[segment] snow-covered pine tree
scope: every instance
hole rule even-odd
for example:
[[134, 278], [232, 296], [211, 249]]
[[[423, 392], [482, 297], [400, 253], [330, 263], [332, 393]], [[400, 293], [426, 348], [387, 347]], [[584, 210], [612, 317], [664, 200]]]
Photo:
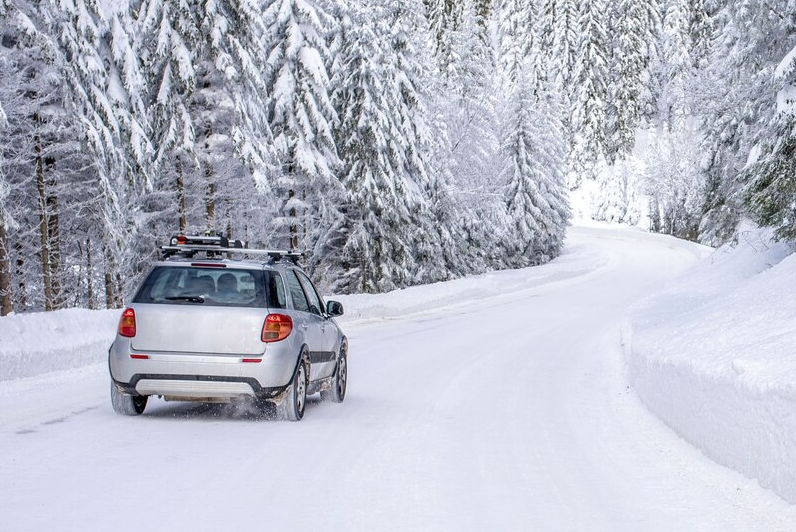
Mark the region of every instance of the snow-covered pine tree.
[[[85, 144], [85, 155], [91, 159], [93, 168], [90, 179], [96, 191], [85, 208], [93, 213], [102, 245], [105, 270], [106, 301], [109, 306], [121, 306], [124, 289], [122, 269], [132, 264], [132, 244], [136, 241], [138, 228], [136, 221], [137, 197], [150, 186], [148, 160], [152, 149], [147, 136], [145, 106], [142, 101], [145, 91], [134, 42], [133, 25], [127, 6], [76, 0], [65, 2], [49, 0], [49, 32], [58, 37], [58, 43], [63, 55], [60, 72], [66, 85], [65, 107], [79, 125], [78, 136]], [[57, 160], [51, 167], [59, 168]]]
[[716, 38], [713, 43], [707, 65], [697, 77], [696, 106], [704, 132], [702, 167], [706, 184], [700, 233], [701, 240], [716, 246], [732, 239], [743, 212], [744, 196], [738, 192], [746, 185], [739, 177], [749, 177], [741, 171], [750, 163], [757, 161], [768, 138], [776, 138], [777, 134], [770, 129], [776, 122], [776, 96], [780, 87], [772, 74], [791, 47], [794, 31], [794, 22], [782, 13], [792, 13], [789, 0], [741, 0], [737, 2], [723, 2], [713, 18]]
[[657, 10], [650, 0], [621, 0], [617, 9], [618, 21], [616, 44], [613, 55], [613, 74], [611, 108], [613, 113], [609, 155], [609, 162], [626, 157], [632, 150], [635, 144], [635, 135], [645, 113], [645, 109], [649, 107], [654, 97], [650, 91], [650, 62], [655, 49], [655, 43], [659, 37], [657, 31], [660, 22], [657, 17]]
[[617, 160], [615, 164], [611, 166], [610, 170], [601, 174], [598, 180], [599, 186], [599, 195], [594, 204], [594, 211], [591, 216], [594, 220], [634, 225], [639, 221], [637, 181], [642, 170], [636, 166], [632, 160]]
[[474, 9], [477, 22], [480, 28], [480, 32], [484, 37], [488, 37], [489, 27], [489, 22], [492, 17], [494, 9], [494, 4], [493, 0], [474, 0]]
[[[499, 24], [500, 34], [500, 64], [509, 84], [517, 84], [521, 77], [527, 76], [525, 70], [529, 64], [536, 64], [538, 56], [534, 36], [536, 26], [534, 3], [530, 0], [506, 0], [501, 7]], [[533, 83], [537, 82], [539, 78], [534, 78]], [[529, 60], [530, 54], [534, 54], [533, 58]], [[531, 91], [535, 91], [535, 87], [530, 87]]]
[[326, 36], [334, 29], [335, 20], [313, 0], [268, 0], [264, 5], [265, 29], [264, 40], [267, 56], [267, 72], [266, 79], [269, 119], [280, 168], [275, 184], [276, 190], [282, 201], [279, 235], [284, 243], [292, 250], [314, 246], [319, 237], [310, 238], [306, 217], [313, 219], [316, 227], [329, 227], [333, 220], [317, 220], [318, 214], [333, 213], [332, 209], [321, 205], [322, 198], [333, 198], [337, 184], [334, 179], [334, 169], [339, 163], [332, 132], [333, 124], [337, 118], [330, 99], [327, 66], [330, 62]]
[[657, 132], [657, 136], [650, 140], [650, 149], [645, 159], [644, 186], [646, 195], [650, 198], [651, 218], [651, 227], [653, 231], [674, 235], [680, 238], [697, 241], [701, 214], [700, 207], [704, 186], [703, 176], [699, 168], [700, 146], [695, 140], [698, 136], [698, 130], [691, 125], [670, 130], [664, 127]]
[[[11, 189], [10, 185], [6, 178], [6, 153], [11, 152], [10, 122], [5, 107], [16, 109], [22, 102], [21, 88], [22, 84], [18, 70], [13, 66], [4, 53], [0, 58], [0, 316], [5, 316], [13, 312], [13, 306], [11, 292], [11, 269], [10, 260], [11, 254], [7, 231], [15, 229], [17, 225], [11, 213], [8, 205]], [[7, 15], [7, 7], [0, 3], [0, 19], [4, 20]], [[0, 36], [6, 33], [0, 28]]]
[[[14, 295], [17, 310], [24, 310], [29, 303], [36, 309], [52, 310], [62, 307], [65, 302], [63, 287], [70, 283], [66, 277], [70, 270], [65, 264], [62, 241], [64, 193], [68, 190], [65, 177], [69, 175], [68, 163], [70, 136], [75, 136], [74, 121], [63, 109], [63, 86], [57, 76], [57, 53], [53, 42], [46, 33], [43, 21], [47, 15], [47, 7], [20, 1], [8, 6], [6, 17], [2, 21], [2, 52], [10, 67], [9, 79], [16, 78], [18, 91], [25, 97], [6, 107], [8, 113], [6, 149], [6, 177], [12, 185], [13, 203], [22, 203], [21, 209], [17, 208], [14, 217], [21, 228], [8, 236], [17, 258], [16, 278], [20, 281]], [[38, 271], [32, 270], [37, 258], [39, 262]], [[22, 275], [28, 276], [32, 283], [22, 281]], [[37, 246], [30, 245], [37, 240]]]
[[741, 192], [745, 207], [755, 218], [760, 225], [774, 227], [777, 237], [791, 241], [796, 240], [796, 151], [796, 48], [793, 48], [782, 60], [775, 72], [775, 77], [781, 85], [777, 98], [777, 110], [771, 129], [773, 136], [762, 146], [757, 147], [761, 153], [760, 159], [747, 166], [741, 178], [747, 183]]
[[382, 8], [355, 3], [350, 9], [350, 17], [344, 20], [338, 70], [334, 85], [340, 88], [333, 95], [341, 122], [336, 131], [336, 139], [342, 161], [340, 179], [346, 192], [341, 207], [340, 237], [335, 241], [339, 248], [327, 249], [329, 264], [337, 267], [325, 275], [332, 282], [331, 287], [336, 293], [379, 292], [407, 285], [415, 268], [412, 245], [412, 213], [422, 200], [419, 187], [402, 172], [402, 150], [393, 145], [397, 103], [385, 83], [393, 81], [395, 72], [390, 72], [389, 19]]
[[[182, 232], [186, 231], [188, 224], [186, 190], [186, 175], [195, 153], [196, 139], [194, 119], [188, 109], [189, 100], [196, 88], [196, 75], [194, 64], [200, 33], [195, 12], [186, 4], [178, 5], [160, 0], [143, 0], [139, 12], [137, 29], [141, 40], [140, 52], [148, 85], [148, 109], [151, 130], [150, 135], [157, 149], [153, 165], [159, 176], [156, 186], [159, 191], [169, 190], [168, 182], [173, 182], [174, 196], [167, 194], [165, 210], [178, 219], [177, 228]], [[162, 232], [156, 228], [155, 233]]]
[[665, 12], [663, 19], [662, 39], [663, 71], [663, 86], [659, 102], [660, 120], [663, 125], [671, 130], [683, 126], [687, 116], [691, 113], [686, 93], [686, 85], [693, 73], [693, 62], [691, 57], [690, 10], [690, 0], [667, 0]]
[[556, 124], [555, 110], [546, 108], [545, 102], [533, 93], [533, 82], [527, 83], [524, 75], [520, 74], [516, 87], [510, 97], [507, 116], [508, 122], [503, 146], [506, 162], [500, 178], [508, 184], [506, 192], [506, 204], [508, 220], [511, 229], [506, 232], [507, 239], [504, 245], [507, 266], [522, 267], [546, 262], [557, 256], [561, 250], [570, 213], [566, 191], [564, 170], [565, 158], [563, 135], [560, 124]]
[[705, 67], [710, 51], [714, 28], [710, 10], [710, 4], [715, 4], [715, 1], [707, 0], [691, 0], [690, 13], [689, 29], [691, 44], [691, 51], [690, 55], [693, 61], [694, 68], [699, 69]]
[[[149, 194], [146, 206], [151, 234], [161, 237], [176, 229], [199, 228], [245, 236], [255, 244], [266, 238], [264, 214], [275, 207], [270, 184], [274, 169], [271, 139], [267, 116], [262, 18], [255, 1], [187, 2], [176, 4], [159, 0], [146, 0], [139, 11], [139, 24], [142, 46], [141, 52], [150, 86], [149, 101], [153, 136], [159, 148], [156, 160], [161, 179], [154, 194]], [[142, 245], [141, 253], [145, 255], [156, 248], [150, 240]], [[247, 230], [251, 227], [261, 228], [252, 234]]]
[[460, 260], [455, 247], [456, 238], [450, 233], [456, 226], [455, 202], [451, 194], [447, 160], [439, 156], [450, 152], [448, 137], [444, 127], [430, 109], [433, 65], [433, 58], [427, 49], [428, 36], [424, 30], [422, 6], [418, 0], [410, 0], [398, 4], [388, 2], [390, 41], [391, 78], [384, 83], [393, 93], [392, 99], [397, 102], [395, 128], [392, 134], [394, 147], [401, 161], [400, 171], [407, 181], [418, 184], [426, 201], [413, 214], [413, 222], [416, 226], [413, 236], [416, 269], [413, 273], [412, 283], [432, 282], [448, 278]]
[[574, 85], [573, 76], [575, 75], [577, 59], [579, 52], [579, 7], [580, 3], [576, 0], [544, 0], [542, 24], [542, 35], [550, 39], [550, 43], [546, 47], [546, 60], [555, 76], [556, 84], [562, 91], [562, 100], [567, 106], [573, 94]]
[[[18, 227], [11, 212], [9, 203], [11, 192], [11, 186], [6, 176], [6, 159], [13, 151], [13, 141], [10, 132], [12, 123], [8, 113], [21, 107], [23, 102], [21, 71], [12, 63], [3, 43], [12, 33], [8, 23], [9, 11], [10, 6], [3, 0], [0, 3], [0, 98], [0, 316], [5, 316], [13, 312], [11, 268], [11, 250], [7, 232]], [[4, 111], [7, 106], [10, 112]]]
[[[436, 105], [444, 119], [450, 142], [449, 189], [456, 213], [453, 219], [454, 226], [450, 228], [456, 247], [456, 262], [452, 269], [455, 274], [484, 271], [488, 267], [494, 267], [492, 256], [500, 237], [494, 229], [504, 207], [499, 183], [494, 179], [499, 157], [499, 124], [496, 115], [499, 87], [494, 75], [496, 62], [489, 37], [483, 30], [491, 25], [489, 20], [481, 21], [471, 1], [462, 5], [461, 24], [452, 34], [452, 40], [458, 62], [438, 84]], [[445, 173], [446, 169], [441, 160], [435, 166], [437, 174]]]
[[608, 63], [609, 51], [607, 47], [608, 39], [606, 31], [607, 6], [604, 0], [590, 0], [582, 4], [578, 22], [580, 30], [580, 40], [573, 78], [575, 93], [572, 103], [573, 107], [572, 122], [574, 140], [572, 160], [574, 182], [570, 184], [573, 188], [579, 186], [582, 179], [596, 179], [600, 166], [604, 163], [608, 150], [606, 106], [608, 99]]
[[504, 5], [504, 11], [501, 21], [502, 52], [509, 94], [502, 143], [504, 161], [501, 178], [507, 186], [505, 197], [508, 228], [504, 244], [506, 264], [512, 267], [522, 267], [547, 261], [557, 256], [560, 251], [569, 217], [569, 207], [564, 181], [565, 153], [563, 128], [558, 118], [560, 112], [554, 105], [555, 100], [540, 76], [545, 75], [539, 70], [542, 41], [533, 31], [517, 32], [518, 28], [535, 20], [534, 6], [522, 0], [514, 0]]
[[450, 75], [457, 66], [462, 58], [456, 45], [457, 35], [461, 30], [465, 7], [469, 2], [458, 0], [423, 0], [425, 11], [435, 56], [439, 65], [439, 69], [443, 76]]

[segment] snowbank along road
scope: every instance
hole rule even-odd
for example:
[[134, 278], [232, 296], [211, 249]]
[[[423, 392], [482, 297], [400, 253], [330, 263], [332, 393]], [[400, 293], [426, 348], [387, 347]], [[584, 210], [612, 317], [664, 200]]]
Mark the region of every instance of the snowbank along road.
[[[143, 417], [126, 419], [111, 413], [106, 370], [101, 364], [0, 384], [0, 530], [103, 530], [138, 527], [149, 530], [428, 530], [435, 531], [488, 530], [556, 532], [753, 531], [775, 532], [796, 530], [795, 509], [749, 480], [706, 459], [647, 412], [627, 386], [623, 371], [619, 328], [626, 308], [696, 261], [703, 251], [687, 243], [637, 232], [578, 228], [571, 230], [565, 255], [549, 266], [499, 273], [380, 296], [349, 297], [350, 389], [342, 406], [311, 401], [302, 423], [276, 422], [239, 408], [152, 401]], [[379, 320], [368, 309], [383, 309]]]

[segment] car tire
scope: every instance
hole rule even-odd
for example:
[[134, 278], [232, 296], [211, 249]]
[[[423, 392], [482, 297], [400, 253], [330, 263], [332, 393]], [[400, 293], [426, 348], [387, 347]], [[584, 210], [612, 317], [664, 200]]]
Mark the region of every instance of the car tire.
[[278, 405], [277, 410], [280, 418], [289, 421], [299, 421], [303, 418], [307, 397], [307, 389], [309, 382], [309, 376], [308, 369], [309, 367], [307, 354], [303, 354], [296, 368], [293, 378], [282, 403]]
[[125, 394], [120, 391], [114, 383], [111, 383], [111, 401], [113, 409], [117, 414], [132, 416], [139, 415], [143, 413], [147, 405], [148, 397], [140, 395], [136, 396]]
[[341, 347], [336, 366], [331, 388], [321, 392], [321, 400], [336, 403], [341, 403], [345, 398], [347, 386], [347, 374], [348, 370], [347, 361], [347, 344], [343, 343]]

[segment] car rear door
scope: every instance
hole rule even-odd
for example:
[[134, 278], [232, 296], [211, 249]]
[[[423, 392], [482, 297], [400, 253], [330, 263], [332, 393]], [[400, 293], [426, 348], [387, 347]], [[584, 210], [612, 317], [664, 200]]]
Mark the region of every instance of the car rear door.
[[318, 369], [317, 378], [324, 378], [332, 374], [334, 370], [335, 360], [336, 327], [332, 324], [326, 316], [324, 303], [311, 281], [302, 271], [297, 270], [296, 274], [302, 286], [310, 304], [310, 312], [317, 317], [321, 334], [321, 342], [318, 351], [315, 356]]
[[317, 380], [322, 375], [323, 363], [323, 334], [324, 318], [315, 312], [314, 305], [317, 309], [317, 302], [309, 298], [305, 292], [294, 269], [287, 269], [285, 273], [286, 283], [292, 299], [294, 311], [294, 325], [304, 336], [309, 352], [311, 367], [310, 376], [311, 380]]

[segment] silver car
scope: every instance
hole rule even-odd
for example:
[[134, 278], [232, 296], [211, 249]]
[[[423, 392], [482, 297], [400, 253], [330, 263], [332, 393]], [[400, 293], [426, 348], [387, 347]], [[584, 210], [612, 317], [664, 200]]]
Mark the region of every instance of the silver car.
[[[230, 402], [245, 399], [263, 405], [274, 404], [281, 418], [297, 421], [303, 417], [307, 396], [319, 392], [324, 400], [340, 403], [345, 398], [347, 381], [347, 340], [334, 318], [343, 314], [342, 304], [334, 301], [324, 302], [307, 275], [281, 252], [266, 252], [268, 261], [228, 259], [232, 252], [252, 254], [253, 250], [231, 249], [226, 239], [219, 246], [193, 245], [182, 238], [181, 242], [162, 248], [175, 256], [156, 264], [122, 315], [116, 338], [109, 351], [112, 405], [116, 412], [128, 415], [142, 414], [150, 396], [160, 396], [168, 401]], [[195, 258], [203, 249], [208, 259]]]

